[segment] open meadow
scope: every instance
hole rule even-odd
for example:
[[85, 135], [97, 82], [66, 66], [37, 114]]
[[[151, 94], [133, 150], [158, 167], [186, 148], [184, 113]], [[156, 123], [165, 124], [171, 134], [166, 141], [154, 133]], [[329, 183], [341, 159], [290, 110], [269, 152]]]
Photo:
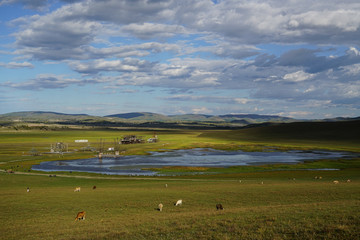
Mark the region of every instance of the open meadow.
[[[82, 151], [88, 145], [84, 143], [74, 143], [75, 139], [88, 139], [91, 146], [96, 148], [101, 138], [110, 147], [115, 139], [127, 134], [135, 134], [147, 138], [153, 135], [155, 131], [93, 130], [25, 131], [4, 130], [0, 132], [0, 169], [16, 173], [0, 172], [1, 239], [360, 239], [360, 159], [323, 160], [319, 161], [292, 165], [286, 167], [278, 165], [260, 166], [255, 168], [239, 167], [218, 170], [218, 174], [212, 174], [153, 177], [134, 177], [65, 172], [47, 173], [30, 170], [31, 166], [44, 161], [74, 159], [94, 156], [94, 152]], [[144, 154], [148, 151], [202, 147], [209, 147], [232, 150], [260, 151], [269, 146], [276, 149], [324, 149], [360, 152], [359, 141], [354, 137], [341, 136], [337, 138], [318, 135], [292, 138], [290, 129], [286, 136], [274, 129], [267, 128], [262, 131], [256, 128], [237, 130], [156, 130], [160, 142], [150, 144], [138, 144], [122, 146], [123, 154]], [[66, 142], [71, 153], [57, 154], [48, 154], [50, 145], [58, 142]], [[86, 220], [74, 221], [77, 213], [86, 210]], [[339, 168], [337, 171], [301, 170], [308, 168], [320, 168]], [[175, 202], [181, 198], [184, 203], [180, 206], [174, 206]], [[224, 210], [216, 210], [217, 203], [223, 204]], [[188, 169], [180, 167], [173, 171], [187, 171]], [[157, 210], [159, 203], [163, 204], [162, 212]], [[82, 187], [80, 192], [73, 191], [77, 187]]]

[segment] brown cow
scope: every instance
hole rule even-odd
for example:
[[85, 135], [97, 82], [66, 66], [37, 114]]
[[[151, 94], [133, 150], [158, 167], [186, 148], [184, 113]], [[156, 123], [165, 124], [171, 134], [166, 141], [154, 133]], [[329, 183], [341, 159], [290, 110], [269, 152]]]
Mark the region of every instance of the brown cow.
[[84, 220], [85, 220], [85, 216], [86, 212], [84, 211], [80, 212], [78, 212], [77, 217], [76, 215], [75, 221]]
[[96, 188], [95, 184], [92, 189], [95, 190]]

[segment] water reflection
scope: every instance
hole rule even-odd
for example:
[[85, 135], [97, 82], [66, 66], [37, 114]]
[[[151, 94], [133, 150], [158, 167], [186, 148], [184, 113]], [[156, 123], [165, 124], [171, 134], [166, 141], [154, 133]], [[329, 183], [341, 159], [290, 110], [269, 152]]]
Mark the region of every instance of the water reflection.
[[273, 163], [283, 163], [292, 164], [308, 160], [347, 158], [352, 158], [356, 156], [351, 153], [343, 152], [313, 151], [263, 152], [224, 151], [206, 148], [206, 149], [199, 148], [195, 149], [178, 150], [161, 152], [151, 152], [150, 155], [140, 156], [125, 156], [117, 158], [104, 158], [100, 160], [96, 158], [61, 161], [42, 162], [40, 165], [33, 166], [32, 170], [49, 171], [76, 171], [120, 175], [155, 175], [155, 172], [142, 170], [144, 168], [171, 166], [190, 166], [213, 167], [223, 167], [245, 165], [257, 165]]

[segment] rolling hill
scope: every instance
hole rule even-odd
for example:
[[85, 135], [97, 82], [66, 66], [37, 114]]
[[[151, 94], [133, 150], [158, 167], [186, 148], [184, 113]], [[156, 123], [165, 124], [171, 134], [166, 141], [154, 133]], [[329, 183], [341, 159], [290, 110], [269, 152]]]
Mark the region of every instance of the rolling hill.
[[3, 114], [0, 115], [0, 120], [17, 121], [51, 121], [72, 120], [81, 120], [89, 118], [97, 118], [86, 114], [68, 114], [55, 112], [45, 111], [24, 111], [22, 112], [15, 112], [11, 113]]
[[273, 122], [285, 122], [294, 121], [294, 119], [273, 115], [267, 115], [245, 114], [238, 114], [216, 115], [194, 114], [170, 115], [164, 115], [152, 113], [134, 112], [132, 113], [115, 114], [104, 116], [107, 117], [116, 118], [126, 120], [146, 121], [173, 122], [183, 121], [190, 122], [198, 122], [221, 123], [248, 124], [254, 123]]
[[[0, 114], [0, 125], [5, 126], [17, 125], [25, 123], [55, 124], [66, 125], [90, 126], [99, 127], [138, 127], [145, 128], [149, 127], [156, 128], [174, 128], [178, 127], [183, 128], [232, 128], [259, 126], [264, 125], [286, 123], [295, 123], [301, 121], [294, 119], [280, 116], [272, 115], [242, 114], [211, 115], [197, 114], [168, 115], [146, 112], [136, 112], [115, 114], [103, 116], [93, 116], [85, 114], [69, 114], [47, 111], [23, 111], [4, 114]], [[316, 120], [301, 122], [340, 122], [357, 120], [360, 118], [336, 118], [332, 119]], [[287, 129], [283, 125], [280, 129]], [[300, 125], [298, 129], [304, 129]]]

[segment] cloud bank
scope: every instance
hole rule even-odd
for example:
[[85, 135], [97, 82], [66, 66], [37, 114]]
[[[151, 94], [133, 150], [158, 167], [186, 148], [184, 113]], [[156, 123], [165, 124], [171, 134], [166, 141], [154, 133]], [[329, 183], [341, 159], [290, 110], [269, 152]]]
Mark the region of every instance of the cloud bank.
[[[48, 72], [39, 74], [35, 77], [19, 83], [11, 81], [2, 82], [2, 86], [19, 89], [40, 90], [99, 84], [106, 88], [113, 88], [121, 86], [138, 86], [191, 93], [187, 95], [165, 96], [159, 99], [170, 102], [175, 100], [179, 102], [200, 101], [214, 104], [212, 111], [210, 105], [193, 107], [198, 111], [217, 113], [222, 103], [225, 111], [246, 111], [262, 113], [279, 113], [288, 112], [289, 116], [297, 112], [302, 116], [308, 113], [322, 111], [326, 114], [359, 114], [360, 98], [360, 51], [358, 40], [360, 36], [360, 3], [354, 0], [340, 1], [330, 0], [308, 1], [262, 0], [256, 1], [234, 0], [219, 1], [201, 0], [197, 1], [151, 0], [61, 1], [60, 7], [50, 10], [40, 10], [52, 5], [51, 1], [36, 1], [4, 0], [0, 5], [22, 4], [27, 8], [39, 10], [38, 14], [18, 17], [9, 23], [14, 29], [13, 54], [25, 60], [21, 63], [13, 61], [0, 63], [0, 67], [11, 68], [36, 68], [32, 61], [50, 61], [67, 66], [75, 77], [67, 77]], [[234, 91], [240, 92], [237, 97]]]

